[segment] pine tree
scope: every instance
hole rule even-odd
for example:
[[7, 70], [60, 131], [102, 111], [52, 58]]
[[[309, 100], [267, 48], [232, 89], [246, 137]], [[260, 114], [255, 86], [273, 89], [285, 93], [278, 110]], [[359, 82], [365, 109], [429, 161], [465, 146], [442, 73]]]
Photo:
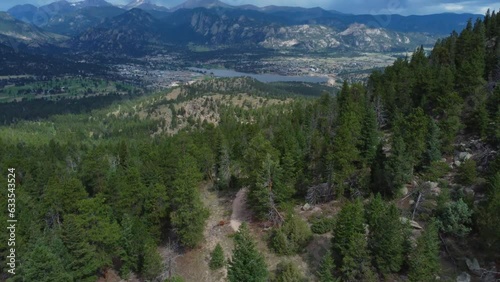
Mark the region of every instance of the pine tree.
[[442, 95], [438, 97], [438, 105], [439, 113], [442, 117], [438, 124], [441, 132], [441, 140], [444, 152], [450, 152], [454, 149], [453, 144], [457, 135], [457, 134], [462, 127], [462, 123], [460, 117], [462, 113], [463, 107], [463, 99], [455, 92], [449, 91], [445, 91]]
[[61, 224], [63, 214], [76, 212], [78, 201], [87, 197], [87, 193], [81, 182], [76, 178], [68, 176], [62, 176], [60, 177], [52, 177], [46, 187], [44, 195], [44, 204], [46, 205], [47, 215], [50, 215], [53, 221], [52, 224]]
[[478, 133], [478, 134], [481, 138], [486, 139], [489, 132], [488, 131], [490, 124], [490, 118], [485, 103], [480, 103], [473, 112], [471, 122], [469, 126], [472, 132]]
[[142, 269], [142, 273], [143, 277], [150, 281], [154, 281], [161, 273], [163, 268], [161, 256], [158, 251], [155, 243], [153, 240], [149, 240], [145, 243], [143, 256], [142, 260], [143, 262]]
[[377, 193], [375, 196], [371, 198], [365, 209], [365, 215], [366, 221], [370, 228], [370, 230], [381, 221], [386, 211], [386, 204], [383, 200], [380, 193]]
[[[478, 219], [479, 230], [482, 238], [487, 249], [493, 250], [497, 250], [500, 246], [500, 226], [498, 223], [500, 220], [500, 173], [497, 169], [497, 172], [490, 177], [488, 181], [488, 186], [487, 201], [485, 205], [480, 208]], [[500, 160], [500, 156], [496, 158]]]
[[253, 239], [250, 234], [247, 224], [243, 223], [240, 227], [234, 238], [235, 242], [235, 246], [232, 257], [229, 261], [228, 268], [228, 280], [231, 282], [239, 282], [243, 281], [250, 282], [265, 282], [268, 278], [268, 270], [263, 257], [257, 249]]
[[224, 254], [223, 250], [220, 244], [218, 243], [214, 249], [211, 254], [211, 257], [209, 265], [210, 269], [214, 270], [223, 267], [225, 263]]
[[34, 248], [28, 253], [22, 268], [22, 276], [25, 281], [55, 282], [69, 282], [74, 281], [72, 275], [64, 269], [65, 262], [64, 262], [47, 246], [39, 244], [36, 244]]
[[244, 164], [248, 174], [255, 179], [258, 172], [257, 168], [261, 167], [263, 163], [269, 155], [271, 160], [275, 161], [278, 160], [279, 153], [272, 145], [270, 141], [266, 139], [262, 133], [259, 133], [249, 141], [248, 145], [245, 149], [244, 156], [245, 161]]
[[374, 159], [371, 165], [370, 176], [370, 188], [373, 193], [379, 193], [385, 196], [388, 196], [392, 194], [389, 188], [389, 185], [385, 169], [387, 158], [384, 152], [383, 148], [384, 144], [380, 143], [377, 148], [376, 154]]
[[428, 133], [426, 139], [426, 150], [424, 154], [424, 164], [429, 167], [433, 162], [441, 160], [440, 139], [439, 141], [440, 134], [440, 130], [433, 118], [429, 119]]
[[92, 196], [100, 192], [103, 192], [107, 184], [106, 176], [110, 168], [109, 163], [107, 159], [106, 150], [101, 145], [95, 148], [88, 151], [83, 157], [79, 172], [79, 177], [89, 193]]
[[336, 265], [343, 278], [350, 281], [363, 279], [370, 274], [371, 270], [370, 258], [368, 254], [363, 212], [363, 207], [361, 201], [357, 201], [346, 204], [342, 209], [338, 215], [338, 219], [334, 229], [332, 241], [332, 252], [336, 261]]
[[168, 220], [169, 198], [167, 194], [167, 189], [164, 184], [156, 183], [149, 185], [149, 186], [143, 193], [142, 213], [142, 217], [147, 228], [152, 237], [159, 240]]
[[344, 192], [354, 192], [352, 191], [344, 191], [351, 185], [345, 185], [355, 174], [358, 168], [357, 166], [361, 159], [359, 148], [361, 144], [362, 116], [362, 108], [364, 104], [364, 91], [363, 87], [355, 84], [350, 87], [345, 83], [337, 99], [339, 108], [338, 123], [330, 150], [332, 152], [330, 160], [327, 165], [333, 168], [333, 178], [336, 188], [338, 196], [344, 196]]
[[399, 136], [397, 130], [394, 134], [392, 143], [391, 154], [388, 159], [385, 165], [385, 170], [391, 195], [397, 195], [402, 187], [410, 180], [412, 173], [412, 162], [410, 161], [410, 157], [407, 151], [405, 142], [401, 136]]
[[217, 173], [216, 172], [217, 180], [217, 187], [220, 189], [225, 189], [229, 188], [230, 184], [231, 174], [231, 160], [228, 147], [225, 141], [222, 139], [220, 146], [218, 154]]
[[63, 240], [70, 254], [71, 259], [68, 264], [71, 271], [71, 274], [76, 281], [92, 282], [96, 281], [98, 271], [107, 265], [111, 265], [111, 261], [102, 258], [98, 252], [96, 246], [89, 243], [85, 235], [85, 231], [77, 222], [76, 218], [73, 216], [68, 216], [65, 220], [63, 227]]
[[118, 158], [119, 166], [121, 166], [123, 168], [127, 168], [130, 162], [129, 157], [129, 149], [127, 143], [123, 140], [121, 140], [118, 146]]
[[73, 276], [76, 281], [95, 281], [96, 274], [105, 267], [112, 265], [112, 259], [119, 254], [120, 248], [119, 244], [120, 240], [120, 227], [113, 218], [111, 208], [105, 204], [105, 199], [100, 196], [94, 198], [81, 200], [77, 204], [79, 213], [67, 215], [63, 227], [63, 240], [70, 254], [73, 258], [70, 267], [73, 271]]
[[131, 271], [137, 272], [139, 270], [140, 256], [144, 251], [144, 245], [148, 235], [145, 231], [145, 227], [138, 219], [126, 214], [121, 221], [121, 238], [120, 242], [124, 252], [121, 256], [123, 265], [120, 270], [123, 276], [126, 276]]
[[200, 197], [198, 186], [201, 179], [201, 174], [198, 169], [195, 159], [187, 154], [180, 159], [176, 169], [176, 178], [172, 184], [172, 190], [171, 209], [173, 210], [170, 215], [172, 224], [182, 244], [187, 247], [194, 247], [200, 243], [203, 238], [203, 232], [206, 221], [209, 215], [208, 210], [204, 207]]
[[335, 282], [338, 280], [334, 279], [333, 273], [334, 269], [334, 264], [331, 252], [327, 251], [323, 258], [317, 274], [319, 281], [320, 282]]
[[404, 140], [406, 148], [406, 152], [411, 159], [406, 161], [414, 165], [419, 164], [426, 150], [426, 137], [428, 133], [428, 127], [429, 123], [428, 118], [420, 107], [413, 110], [411, 114], [407, 117], [402, 128], [395, 129], [394, 131], [401, 130], [402, 136]]
[[457, 68], [456, 83], [457, 89], [463, 98], [475, 93], [475, 88], [483, 83], [483, 76], [485, 68], [485, 32], [484, 25], [480, 19], [478, 19], [473, 27], [471, 20], [469, 20], [465, 29], [460, 34], [457, 40], [456, 50], [457, 48], [456, 64]]
[[277, 208], [273, 205], [288, 201], [294, 193], [294, 187], [287, 186], [283, 183], [282, 176], [283, 172], [278, 162], [273, 160], [271, 155], [269, 153], [257, 169], [254, 168], [258, 174], [255, 177], [249, 192], [249, 199], [255, 212], [257, 213], [257, 216], [263, 219], [268, 216], [270, 209]]
[[408, 277], [411, 282], [429, 281], [434, 281], [440, 269], [439, 256], [439, 245], [437, 228], [435, 222], [428, 225], [422, 235], [417, 240], [417, 245], [410, 255], [409, 264], [410, 267]]
[[393, 204], [387, 207], [378, 194], [371, 202], [368, 208], [367, 216], [370, 231], [368, 245], [373, 257], [374, 264], [381, 273], [386, 274], [399, 271], [403, 262], [403, 248], [404, 240], [403, 225], [401, 224], [399, 211], [397, 209]]
[[494, 113], [493, 121], [490, 126], [491, 130], [490, 131], [490, 137], [493, 143], [498, 145], [499, 143], [500, 145], [500, 104], [497, 108], [495, 115]]
[[363, 125], [361, 134], [362, 134], [361, 138], [362, 142], [361, 150], [361, 154], [367, 164], [371, 164], [376, 154], [377, 146], [379, 143], [379, 136], [377, 128], [377, 124], [376, 115], [375, 111], [371, 105], [371, 104], [367, 103], [365, 110], [363, 121]]
[[120, 167], [117, 170], [117, 174], [119, 179], [117, 187], [114, 187], [116, 200], [114, 203], [114, 211], [118, 214], [123, 214], [127, 213], [135, 216], [139, 216], [143, 209], [142, 203], [143, 205], [144, 194], [147, 189], [142, 180], [138, 166], [128, 162], [124, 168]]
[[427, 103], [427, 96], [429, 93], [431, 88], [432, 76], [431, 69], [429, 66], [429, 61], [425, 54], [423, 46], [420, 46], [413, 54], [409, 66], [414, 76], [414, 82], [412, 85], [412, 89], [411, 94], [413, 102], [413, 107], [424, 107]]

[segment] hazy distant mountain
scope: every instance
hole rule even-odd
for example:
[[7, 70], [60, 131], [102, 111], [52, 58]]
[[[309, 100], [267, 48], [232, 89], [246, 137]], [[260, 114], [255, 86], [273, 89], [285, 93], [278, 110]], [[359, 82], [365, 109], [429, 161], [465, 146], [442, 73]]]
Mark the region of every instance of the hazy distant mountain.
[[187, 0], [187, 1], [177, 6], [171, 8], [170, 11], [176, 11], [180, 9], [186, 9], [203, 8], [207, 8], [207, 9], [220, 7], [223, 8], [232, 8], [234, 7], [230, 5], [225, 3], [218, 0]]
[[104, 0], [87, 0], [76, 2], [62, 0], [37, 8], [31, 5], [18, 5], [8, 11], [12, 16], [35, 24], [44, 30], [28, 25], [23, 28], [20, 21], [13, 23], [13, 17], [0, 19], [11, 24], [3, 26], [4, 30], [0, 35], [26, 42], [54, 42], [58, 40], [56, 33], [74, 37], [67, 43], [77, 51], [100, 52], [110, 54], [142, 55], [154, 52], [161, 52], [168, 48], [183, 48], [189, 44], [193, 44], [216, 47], [225, 46], [248, 48], [290, 49], [316, 51], [325, 49], [340, 50], [381, 51], [411, 49], [422, 44], [431, 45], [436, 38], [452, 31], [462, 29], [468, 19], [477, 16], [470, 14], [445, 14], [421, 16], [380, 15], [360, 15], [344, 14], [319, 8], [311, 8], [276, 6], [257, 7], [252, 5], [232, 6], [218, 0], [189, 0], [169, 10], [164, 7], [155, 5], [149, 0], [135, 0], [120, 8], [112, 5]]
[[30, 4], [25, 4], [21, 5], [17, 5], [11, 8], [7, 11], [10, 15], [17, 19], [22, 20], [26, 22], [32, 22], [34, 17], [38, 10], [38, 7], [35, 6]]
[[354, 23], [364, 24], [370, 27], [379, 28], [379, 27], [402, 32], [425, 32], [441, 36], [449, 34], [454, 30], [462, 30], [465, 26], [468, 19], [474, 19], [478, 17], [483, 17], [482, 15], [468, 14], [458, 14], [446, 13], [444, 14], [402, 16], [400, 15], [364, 15], [338, 14], [330, 16], [317, 18], [308, 20], [307, 23], [312, 24], [318, 24], [341, 28], [345, 28]]
[[342, 51], [354, 50], [359, 51], [383, 52], [388, 51], [412, 49], [419, 45], [433, 45], [437, 38], [421, 33], [406, 33], [396, 32], [380, 28], [371, 28], [361, 24], [353, 24], [344, 30], [338, 31], [330, 27], [318, 25], [301, 25], [289, 26], [281, 28], [273, 34], [268, 35], [264, 41], [259, 44], [263, 47], [277, 49], [300, 49], [313, 50], [332, 49]]
[[59, 42], [67, 38], [63, 37], [63, 36], [47, 32], [35, 26], [25, 22], [18, 20], [14, 18], [6, 12], [0, 12], [0, 35], [4, 35], [0, 38], [0, 42], [4, 42], [8, 41], [9, 45], [18, 45], [20, 44], [35, 47], [37, 46], [51, 44]]
[[139, 9], [133, 9], [119, 16], [106, 20], [102, 23], [84, 32], [74, 39], [73, 46], [79, 50], [98, 51], [109, 54], [117, 54], [140, 55], [163, 50], [169, 46], [185, 46], [190, 43], [207, 46], [227, 46], [251, 48], [260, 47], [275, 49], [290, 49], [316, 51], [329, 49], [343, 51], [347, 50], [370, 51], [374, 52], [412, 49], [420, 45], [432, 45], [437, 38], [421, 33], [410, 33], [396, 32], [381, 28], [371, 28], [362, 24], [353, 24], [341, 30], [323, 25], [290, 25], [286, 19], [278, 20], [275, 16], [252, 10], [230, 9], [219, 8], [215, 9], [197, 8], [195, 9], [180, 9], [172, 13], [168, 13], [164, 19], [158, 19], [147, 12]]
[[76, 6], [80, 8], [91, 7], [106, 7], [113, 6], [112, 4], [104, 0], [85, 0], [73, 3]]
[[148, 13], [140, 9], [135, 8], [116, 17], [109, 19], [98, 25], [87, 30], [73, 39], [72, 46], [79, 50], [98, 52], [107, 52], [132, 55], [139, 55], [165, 44], [164, 35], [162, 28], [163, 24], [157, 19]]
[[[128, 10], [136, 8], [148, 11], [157, 18], [164, 18], [166, 12], [173, 12], [183, 9], [193, 10], [198, 8], [249, 11], [259, 12], [275, 17], [277, 23], [285, 21], [290, 25], [313, 24], [323, 25], [338, 29], [345, 29], [356, 22], [374, 28], [382, 28], [402, 32], [426, 32], [441, 35], [449, 34], [453, 30], [461, 30], [468, 19], [480, 16], [471, 14], [444, 14], [417, 16], [385, 15], [361, 15], [343, 14], [334, 10], [328, 11], [318, 7], [314, 8], [291, 7], [285, 6], [272, 6], [259, 7], [252, 5], [233, 6], [218, 0], [189, 0], [170, 9], [155, 4], [150, 0], [134, 0], [122, 8]], [[93, 17], [89, 15], [82, 18], [75, 12], [86, 8], [93, 7], [103, 9], [112, 7], [112, 5], [104, 0], [85, 0], [77, 2], [69, 2], [65, 0], [60, 0], [38, 8], [28, 4], [15, 6], [8, 11], [13, 17], [42, 27], [55, 25], [54, 21], [63, 19], [62, 26], [72, 21], [77, 28], [69, 28], [67, 33], [64, 28], [50, 29], [53, 30], [62, 30], [66, 34], [78, 30], [80, 26], [88, 26]], [[98, 14], [107, 13], [94, 10]], [[94, 26], [102, 21], [96, 20]], [[81, 19], [87, 23], [80, 23]]]
[[86, 0], [75, 2], [69, 2], [65, 0], [62, 0], [38, 7], [31, 5], [32, 4], [17, 5], [6, 11], [15, 18], [30, 23], [32, 23], [38, 26], [46, 26], [52, 17], [67, 14], [82, 9], [90, 7], [113, 7], [112, 4], [104, 0]]
[[153, 3], [149, 0], [134, 0], [127, 5], [123, 7], [128, 10], [135, 8], [141, 9], [147, 11], [168, 11], [169, 9], [165, 7], [157, 5]]
[[85, 31], [89, 28], [97, 25], [101, 23], [106, 19], [115, 17], [126, 12], [126, 10], [114, 6], [96, 7], [89, 7], [79, 9], [70, 13], [59, 14], [52, 17], [43, 28], [51, 32], [71, 36], [73, 36]]
[[318, 18], [329, 17], [333, 17], [334, 14], [330, 12], [318, 7], [312, 8], [292, 7], [282, 6], [266, 6], [258, 9], [259, 11], [270, 14], [274, 16], [285, 18], [295, 23], [304, 23], [309, 20]]

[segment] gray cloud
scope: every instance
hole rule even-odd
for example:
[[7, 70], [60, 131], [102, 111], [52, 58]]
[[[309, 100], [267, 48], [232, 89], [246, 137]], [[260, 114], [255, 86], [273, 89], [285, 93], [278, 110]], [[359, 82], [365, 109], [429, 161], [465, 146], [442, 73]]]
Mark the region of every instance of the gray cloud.
[[[313, 7], [321, 7], [328, 10], [332, 9], [346, 13], [363, 14], [378, 14], [395, 13], [407, 15], [410, 14], [426, 14], [450, 12], [459, 13], [473, 13], [484, 14], [488, 8], [498, 10], [500, 9], [500, 5], [497, 0], [413, 0], [295, 0], [293, 1], [287, 0], [222, 0], [231, 5], [252, 4], [259, 6], [274, 5], [290, 6]], [[28, 3], [41, 6], [56, 0], [2, 0], [0, 4], [0, 10], [6, 10], [15, 5], [23, 3]], [[185, 0], [153, 0], [153, 2], [169, 7], [175, 6]], [[129, 0], [107, 0], [116, 4], [125, 4]]]

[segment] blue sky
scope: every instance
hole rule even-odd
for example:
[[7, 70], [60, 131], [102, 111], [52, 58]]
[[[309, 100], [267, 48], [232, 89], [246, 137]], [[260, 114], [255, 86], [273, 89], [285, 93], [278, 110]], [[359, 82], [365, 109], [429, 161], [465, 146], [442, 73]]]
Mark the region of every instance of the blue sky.
[[[274, 5], [291, 6], [314, 7], [318, 6], [327, 9], [332, 9], [347, 13], [351, 13], [358, 14], [363, 13], [375, 14], [396, 13], [405, 15], [414, 14], [427, 14], [448, 12], [461, 13], [473, 13], [484, 14], [488, 8], [498, 10], [500, 9], [500, 3], [496, 0], [470, 0], [466, 1], [448, 0], [296, 0], [292, 1], [288, 0], [224, 0], [222, 1], [232, 5], [252, 4], [259, 6]], [[0, 10], [5, 10], [17, 4], [30, 3], [39, 6], [47, 4], [56, 0], [1, 0], [0, 6]], [[150, 0], [151, 2], [168, 7], [175, 6], [185, 0]], [[106, 0], [115, 4], [125, 4], [132, 0]]]

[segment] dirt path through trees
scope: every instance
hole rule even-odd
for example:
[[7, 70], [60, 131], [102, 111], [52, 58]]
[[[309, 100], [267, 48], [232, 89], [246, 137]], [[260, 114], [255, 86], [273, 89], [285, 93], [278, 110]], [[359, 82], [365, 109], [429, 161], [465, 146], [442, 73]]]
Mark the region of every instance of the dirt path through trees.
[[234, 231], [238, 231], [239, 228], [242, 223], [242, 222], [247, 221], [250, 217], [251, 216], [249, 211], [246, 206], [246, 201], [248, 188], [243, 188], [236, 194], [236, 198], [234, 200], [232, 204], [232, 211], [230, 223], [231, 226]]

